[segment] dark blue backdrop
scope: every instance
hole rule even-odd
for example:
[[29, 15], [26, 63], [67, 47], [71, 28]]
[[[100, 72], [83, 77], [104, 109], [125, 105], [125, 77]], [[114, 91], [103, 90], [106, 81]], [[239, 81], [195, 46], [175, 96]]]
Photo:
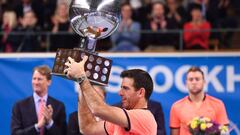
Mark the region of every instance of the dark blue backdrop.
[[[185, 87], [185, 74], [188, 68], [192, 65], [200, 66], [204, 71], [207, 79], [207, 83], [205, 89], [209, 94], [221, 99], [225, 104], [229, 118], [232, 122], [240, 126], [240, 118], [239, 114], [240, 102], [240, 55], [236, 54], [173, 54], [175, 53], [167, 54], [126, 54], [100, 54], [103, 56], [110, 57], [113, 61], [113, 65], [110, 78], [110, 82], [107, 88], [107, 103], [112, 104], [120, 101], [120, 98], [117, 94], [121, 82], [119, 75], [122, 70], [133, 68], [140, 68], [149, 72], [153, 78], [155, 86], [154, 88], [154, 92], [151, 98], [162, 103], [164, 111], [167, 131], [169, 133], [168, 123], [169, 119], [169, 113], [171, 105], [177, 100], [187, 95], [187, 91]], [[0, 132], [2, 135], [6, 135], [10, 134], [10, 126], [11, 110], [13, 105], [16, 101], [24, 98], [32, 94], [31, 82], [32, 68], [37, 65], [46, 64], [52, 67], [53, 63], [54, 54], [47, 55], [43, 54], [22, 54], [18, 55], [16, 54], [8, 55], [0, 54], [0, 84], [1, 88], [0, 93], [0, 104], [1, 108], [0, 123]], [[64, 102], [66, 107], [67, 115], [77, 109], [77, 101], [76, 86], [74, 82], [57, 77], [53, 77], [53, 81], [49, 91], [50, 95]], [[233, 131], [232, 134], [236, 134]]]

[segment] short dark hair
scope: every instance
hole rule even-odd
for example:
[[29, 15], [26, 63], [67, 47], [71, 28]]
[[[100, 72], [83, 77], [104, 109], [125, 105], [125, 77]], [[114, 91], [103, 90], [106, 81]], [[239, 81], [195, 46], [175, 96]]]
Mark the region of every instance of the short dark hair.
[[192, 4], [190, 7], [190, 12], [192, 12], [194, 10], [199, 10], [201, 13], [202, 9], [202, 5], [198, 4]]
[[202, 76], [204, 80], [204, 74], [202, 70], [199, 68], [201, 67], [193, 66], [189, 68], [187, 72], [187, 76], [190, 72], [199, 72], [203, 75]]
[[45, 65], [42, 65], [34, 67], [33, 72], [38, 71], [41, 75], [46, 76], [47, 80], [51, 80], [52, 76], [51, 75], [51, 70], [49, 66]]
[[166, 4], [164, 2], [160, 1], [155, 1], [151, 3], [151, 9], [152, 11], [154, 6], [159, 4], [160, 6], [161, 4], [164, 10], [165, 13], [166, 11]]
[[121, 10], [124, 6], [128, 6], [132, 8], [131, 4], [128, 2], [123, 2], [122, 4], [121, 2], [120, 8], [121, 6]]
[[132, 78], [134, 81], [134, 89], [135, 87], [138, 91], [140, 88], [144, 88], [145, 90], [145, 99], [148, 100], [149, 100], [150, 97], [152, 93], [153, 89], [153, 81], [151, 77], [147, 72], [140, 69], [133, 69], [129, 70], [126, 70], [122, 72], [120, 76], [121, 76], [121, 78], [127, 77], [128, 78]]

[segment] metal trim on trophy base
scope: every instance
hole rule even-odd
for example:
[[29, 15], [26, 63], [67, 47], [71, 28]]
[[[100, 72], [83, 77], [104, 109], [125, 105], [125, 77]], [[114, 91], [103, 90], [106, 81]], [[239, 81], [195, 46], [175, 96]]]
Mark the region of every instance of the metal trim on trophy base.
[[[99, 56], [93, 53], [90, 53], [86, 51], [79, 49], [58, 49], [56, 53], [56, 55], [53, 68], [52, 69], [52, 74], [55, 75], [65, 78], [69, 79], [64, 72], [64, 71], [67, 67], [64, 63], [68, 61], [68, 57], [70, 57], [72, 58], [77, 62], [81, 61], [84, 56], [86, 55], [88, 56], [88, 60], [86, 62], [84, 66], [85, 68], [86, 75], [90, 81], [91, 83], [100, 85], [104, 86], [108, 84], [109, 77], [111, 70], [112, 64], [112, 60]], [[72, 79], [72, 80], [76, 81], [77, 80]]]

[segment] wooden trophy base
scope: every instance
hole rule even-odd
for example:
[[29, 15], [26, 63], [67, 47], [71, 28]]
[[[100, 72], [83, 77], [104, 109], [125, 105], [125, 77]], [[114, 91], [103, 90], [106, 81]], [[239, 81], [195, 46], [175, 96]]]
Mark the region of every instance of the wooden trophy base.
[[[80, 49], [58, 49], [56, 53], [56, 55], [53, 68], [52, 69], [52, 75], [54, 75], [69, 79], [64, 72], [64, 69], [66, 69], [65, 62], [69, 61], [68, 60], [68, 56], [72, 58], [77, 62], [81, 61], [84, 56], [87, 55], [88, 57], [88, 59], [85, 64], [85, 71], [87, 76], [91, 83], [100, 85], [104, 86], [108, 84], [109, 77], [111, 70], [112, 64], [112, 60], [99, 56], [93, 53], [88, 52]], [[77, 80], [71, 79], [75, 81]]]

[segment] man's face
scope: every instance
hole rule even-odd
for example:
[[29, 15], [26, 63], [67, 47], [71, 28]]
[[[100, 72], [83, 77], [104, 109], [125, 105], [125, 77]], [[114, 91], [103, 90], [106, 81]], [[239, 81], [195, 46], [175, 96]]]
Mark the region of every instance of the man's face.
[[67, 4], [63, 3], [59, 5], [57, 9], [57, 12], [60, 17], [64, 17], [68, 16], [68, 8]]
[[23, 20], [24, 21], [23, 24], [24, 22], [26, 26], [35, 26], [37, 22], [37, 19], [34, 13], [30, 11], [28, 13], [27, 11], [24, 15]]
[[187, 76], [186, 84], [188, 89], [191, 94], [195, 95], [203, 91], [204, 86], [205, 82], [205, 81], [202, 74], [200, 73], [202, 72], [197, 71], [195, 72], [189, 72]]
[[123, 78], [120, 91], [119, 92], [120, 97], [121, 95], [122, 101], [122, 107], [129, 110], [129, 109], [133, 109], [136, 105], [139, 99], [140, 98], [136, 95], [138, 95], [139, 91], [136, 91], [135, 87], [134, 89], [134, 80], [132, 78], [128, 78], [127, 77]]
[[122, 18], [127, 19], [131, 18], [132, 14], [132, 10], [130, 6], [128, 5], [126, 5], [121, 8], [121, 12]]
[[47, 77], [43, 75], [41, 75], [38, 71], [34, 71], [32, 78], [32, 85], [34, 92], [35, 92], [39, 95], [46, 94], [48, 90], [48, 86], [51, 84], [51, 80], [47, 80]]
[[198, 21], [203, 19], [203, 17], [201, 11], [202, 10], [197, 9], [193, 9], [191, 12], [193, 22], [194, 21]]
[[164, 6], [162, 4], [156, 3], [153, 7], [153, 8], [152, 12], [153, 16], [158, 17], [162, 17], [163, 16], [165, 11], [164, 10]]

